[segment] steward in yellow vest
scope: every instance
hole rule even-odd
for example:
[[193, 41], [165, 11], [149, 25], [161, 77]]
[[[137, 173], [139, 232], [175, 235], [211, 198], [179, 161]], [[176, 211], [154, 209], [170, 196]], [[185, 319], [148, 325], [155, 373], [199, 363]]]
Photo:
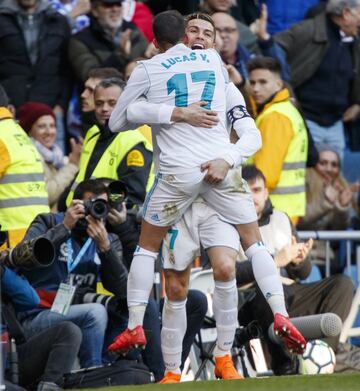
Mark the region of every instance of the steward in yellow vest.
[[38, 214], [50, 212], [47, 193], [44, 178], [44, 171], [40, 156], [36, 148], [26, 133], [14, 120], [11, 113], [2, 101], [4, 95], [0, 93], [0, 218], [1, 230], [7, 232], [7, 247], [12, 247], [22, 240], [28, 227]]
[[152, 145], [139, 130], [131, 130], [120, 133], [114, 133], [109, 130], [107, 126], [93, 125], [86, 134], [80, 159], [79, 170], [66, 201], [68, 207], [73, 197], [73, 192], [77, 185], [84, 180], [92, 178], [108, 178], [116, 180], [121, 180], [126, 184], [128, 192], [128, 199], [134, 204], [143, 204], [146, 193], [151, 187], [154, 179], [152, 160]]
[[284, 88], [274, 94], [271, 100], [261, 107], [256, 117], [256, 123], [262, 137], [262, 147], [253, 157], [248, 163], [254, 164], [265, 176], [267, 188], [269, 189], [271, 202], [275, 208], [284, 212], [291, 218], [293, 222], [297, 221], [298, 217], [305, 215], [306, 202], [305, 183], [305, 173], [308, 150], [308, 139], [307, 132], [303, 118], [299, 112], [289, 99], [290, 97], [288, 89]]

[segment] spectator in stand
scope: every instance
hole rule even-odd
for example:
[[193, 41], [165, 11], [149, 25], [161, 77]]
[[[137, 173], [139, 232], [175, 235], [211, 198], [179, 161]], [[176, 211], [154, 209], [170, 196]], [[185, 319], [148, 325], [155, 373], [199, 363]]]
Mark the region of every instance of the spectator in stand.
[[19, 108], [19, 124], [31, 138], [37, 149], [42, 159], [45, 175], [45, 181], [49, 199], [49, 205], [52, 210], [56, 212], [56, 204], [64, 188], [68, 186], [73, 180], [78, 170], [83, 139], [79, 139], [78, 142], [74, 139], [70, 139], [71, 151], [68, 158], [65, 158], [61, 148], [55, 143], [57, 130], [56, 127], [55, 116], [52, 109], [48, 106], [44, 104], [35, 102], [27, 102]]
[[[349, 185], [341, 173], [341, 161], [337, 150], [332, 146], [323, 144], [318, 146], [319, 154], [319, 160], [315, 167], [307, 170], [306, 177], [306, 214], [299, 220], [298, 228], [304, 230], [346, 230], [350, 225], [350, 212], [354, 196], [354, 192], [358, 192], [358, 184]], [[325, 241], [316, 241], [312, 255], [313, 260], [323, 268], [325, 264]], [[330, 249], [330, 257], [334, 270], [340, 270], [336, 264], [334, 252]]]
[[13, 114], [9, 109], [9, 100], [4, 89], [0, 86], [0, 203], [0, 222], [7, 237], [6, 242], [6, 247], [12, 247], [22, 240], [27, 228], [36, 215], [40, 213], [45, 213], [49, 211], [48, 200], [48, 195], [45, 187], [44, 174], [44, 170], [39, 153], [25, 132], [13, 119]]
[[6, 90], [12, 103], [17, 107], [28, 101], [35, 101], [47, 104], [52, 107], [57, 118], [58, 136], [58, 142], [63, 150], [65, 145], [64, 115], [66, 111], [71, 94], [71, 78], [66, 54], [70, 33], [70, 29], [65, 17], [56, 12], [51, 6], [47, 0], [3, 0], [0, 6], [0, 45], [1, 49], [0, 64], [0, 82]]
[[140, 205], [144, 202], [146, 191], [150, 189], [153, 182], [152, 163], [152, 147], [150, 142], [143, 136], [139, 130], [134, 130], [118, 133], [111, 132], [107, 125], [107, 122], [125, 85], [121, 79], [115, 78], [111, 78], [102, 80], [95, 88], [94, 96], [96, 123], [87, 131], [80, 160], [80, 168], [66, 200], [68, 206], [72, 199], [74, 190], [79, 183], [86, 179], [106, 177], [115, 180], [121, 180], [126, 184], [128, 192], [128, 199], [131, 206], [136, 205]]
[[140, 2], [135, 0], [123, 0], [124, 14], [123, 12], [124, 18], [127, 22], [133, 22], [137, 27], [144, 35], [149, 42], [153, 42], [154, 36], [152, 28], [152, 24], [153, 16], [150, 9], [144, 2]]
[[67, 17], [70, 26], [73, 34], [81, 30], [89, 25], [89, 19], [87, 15], [90, 11], [90, 0], [49, 0], [53, 8], [58, 12]]
[[278, 34], [272, 39], [267, 30], [267, 15], [264, 11], [256, 26], [256, 31], [263, 53], [277, 58], [285, 58], [289, 65], [291, 86], [293, 86], [313, 138], [316, 144], [327, 143], [337, 149], [341, 159], [345, 148], [344, 123], [356, 120], [360, 113], [360, 44], [357, 35], [360, 24], [360, 0], [329, 0], [326, 6], [326, 12], [323, 12], [311, 19], [305, 20], [295, 25], [288, 30]]
[[295, 225], [300, 216], [304, 216], [306, 204], [305, 183], [305, 169], [308, 151], [308, 137], [306, 128], [303, 118], [291, 101], [289, 90], [285, 87], [281, 78], [281, 71], [279, 61], [269, 57], [258, 57], [247, 63], [250, 76], [250, 91], [257, 125], [261, 133], [262, 139], [262, 148], [249, 160], [264, 174], [270, 194], [270, 198], [275, 208], [288, 214]]
[[282, 0], [259, 0], [259, 8], [264, 4], [266, 5], [268, 13], [268, 32], [272, 35], [288, 29], [293, 25], [303, 20], [310, 9], [318, 4], [322, 0], [298, 0], [295, 2], [290, 2], [286, 3]]
[[[230, 14], [231, 9], [235, 3], [233, 0], [203, 0], [200, 4], [200, 11], [207, 13], [211, 15], [216, 12], [222, 12]], [[254, 51], [258, 53], [259, 49], [256, 42], [256, 36], [253, 34], [248, 26], [238, 21], [236, 21], [237, 28], [239, 32], [240, 37], [240, 41], [249, 51], [254, 52]]]
[[125, 21], [123, 18], [122, 0], [92, 0], [91, 4], [90, 25], [72, 37], [70, 41], [69, 50], [69, 59], [76, 76], [81, 82], [85, 82], [91, 69], [99, 67], [113, 67], [123, 72], [126, 65], [129, 61], [139, 56], [143, 56], [148, 44], [146, 39], [133, 23]]
[[222, 41], [220, 52], [221, 57], [225, 63], [231, 80], [238, 88], [242, 87], [248, 79], [248, 74], [246, 66], [247, 63], [250, 59], [250, 53], [246, 47], [239, 42], [240, 34], [238, 29], [236, 20], [229, 14], [224, 12], [217, 12], [212, 15], [217, 34], [221, 37]]
[[87, 131], [96, 121], [95, 111], [94, 96], [94, 91], [97, 84], [103, 80], [109, 78], [121, 78], [121, 73], [114, 68], [95, 68], [90, 70], [88, 77], [84, 84], [84, 88], [81, 94], [81, 118], [83, 134], [85, 135]]
[[[317, 282], [309, 283], [299, 283], [299, 280], [304, 279], [309, 275], [312, 267], [308, 255], [311, 250], [313, 243], [311, 239], [304, 243], [298, 242], [296, 238], [297, 234], [286, 214], [273, 207], [269, 199], [264, 177], [262, 173], [253, 166], [246, 166], [243, 170], [243, 177], [248, 183], [252, 193], [258, 218], [259, 226], [263, 242], [272, 255], [281, 274], [286, 302], [290, 317], [304, 316], [329, 312], [335, 313], [344, 321], [349, 313], [353, 297], [354, 287], [350, 278], [341, 274], [334, 275]], [[239, 315], [241, 322], [257, 319], [261, 324], [267, 346], [271, 355], [271, 367], [276, 375], [283, 375], [296, 373], [296, 366], [294, 366], [291, 358], [283, 348], [273, 343], [269, 340], [267, 331], [272, 321], [272, 315], [258, 287], [256, 287], [257, 294], [254, 299], [245, 306]], [[335, 351], [343, 351], [344, 346], [339, 344], [339, 336], [325, 339]], [[244, 268], [252, 268], [247, 260], [245, 264], [238, 264], [237, 277], [238, 283], [243, 281]], [[359, 369], [360, 362], [352, 362], [352, 369]]]

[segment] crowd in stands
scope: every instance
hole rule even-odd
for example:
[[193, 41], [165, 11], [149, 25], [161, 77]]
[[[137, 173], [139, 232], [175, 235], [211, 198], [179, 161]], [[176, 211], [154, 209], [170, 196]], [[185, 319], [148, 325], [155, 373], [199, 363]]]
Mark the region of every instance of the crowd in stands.
[[[282, 274], [286, 303], [291, 317], [334, 311], [344, 321], [349, 313], [354, 293], [353, 282], [344, 274], [338, 242], [327, 249], [322, 240], [300, 242], [297, 231], [354, 229], [353, 222], [359, 219], [359, 183], [349, 183], [343, 170], [344, 156], [349, 152], [346, 129], [350, 126], [359, 128], [360, 106], [360, 0], [301, 0], [285, 2], [281, 0], [160, 0], [0, 0], [0, 230], [3, 235], [1, 250], [12, 248], [22, 241], [45, 237], [53, 243], [56, 255], [51, 267], [29, 269], [1, 264], [2, 340], [10, 346], [13, 323], [6, 307], [16, 312], [21, 337], [16, 338], [20, 374], [18, 387], [42, 391], [57, 390], [63, 387], [63, 374], [72, 371], [77, 360], [81, 369], [113, 361], [107, 350], [115, 336], [127, 326], [126, 288], [129, 268], [138, 240], [143, 202], [154, 182], [153, 148], [150, 127], [146, 125], [120, 133], [110, 132], [108, 121], [137, 61], [151, 58], [159, 52], [153, 43], [152, 19], [158, 12], [176, 8], [183, 14], [202, 11], [212, 15], [216, 31], [215, 47], [224, 62], [230, 79], [243, 95], [262, 137], [262, 147], [246, 164], [242, 173], [253, 195], [262, 238]], [[146, 311], [143, 327], [151, 331], [151, 341], [143, 352], [130, 352], [130, 357], [140, 356], [159, 382], [163, 377], [165, 369], [160, 347], [162, 302], [151, 298]], [[188, 321], [183, 345], [182, 368], [207, 311], [207, 302], [203, 293], [190, 290], [186, 305]], [[256, 297], [239, 312], [239, 323], [245, 325], [256, 318], [266, 331], [273, 317], [256, 285]], [[295, 358], [265, 337], [264, 347], [269, 351], [269, 366], [276, 375], [297, 373]], [[360, 359], [354, 359], [354, 349], [347, 350], [337, 337], [326, 341], [339, 356], [345, 369], [360, 370]], [[62, 283], [78, 286], [73, 298], [59, 310], [54, 304], [57, 291], [62, 289]], [[85, 300], [87, 294], [99, 292], [112, 296], [111, 307]], [[315, 264], [320, 269], [323, 279], [311, 284], [302, 284]], [[120, 180], [124, 188], [123, 197], [115, 206], [111, 185]], [[92, 209], [96, 199], [106, 203], [106, 214], [97, 219]], [[325, 276], [326, 251], [330, 251], [331, 276]], [[3, 362], [6, 379], [10, 381], [9, 367]]]

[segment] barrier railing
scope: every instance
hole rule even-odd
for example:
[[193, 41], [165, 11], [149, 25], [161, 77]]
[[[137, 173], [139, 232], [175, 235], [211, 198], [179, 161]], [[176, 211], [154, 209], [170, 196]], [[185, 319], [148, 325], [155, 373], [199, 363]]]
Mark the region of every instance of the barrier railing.
[[[351, 242], [354, 241], [360, 240], [360, 231], [298, 231], [299, 238], [302, 240], [307, 240], [311, 238], [315, 240], [319, 240], [326, 241], [326, 268], [325, 270], [326, 276], [330, 276], [330, 241], [337, 241], [346, 240], [346, 264], [349, 271], [351, 264]], [[356, 256], [356, 263], [359, 267], [360, 255], [360, 243], [357, 247], [355, 252]], [[358, 271], [357, 279], [360, 283], [360, 271], [358, 266]]]

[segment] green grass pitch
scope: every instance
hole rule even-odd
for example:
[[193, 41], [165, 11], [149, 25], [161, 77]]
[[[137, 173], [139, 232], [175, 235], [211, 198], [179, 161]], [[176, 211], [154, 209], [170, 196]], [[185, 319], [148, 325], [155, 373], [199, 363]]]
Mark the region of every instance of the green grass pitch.
[[103, 391], [197, 391], [288, 391], [360, 391], [360, 372], [355, 373], [309, 376], [294, 376], [272, 377], [259, 379], [251, 378], [240, 381], [212, 381], [184, 382], [177, 384], [162, 385], [154, 384], [138, 386], [120, 386], [97, 389]]

